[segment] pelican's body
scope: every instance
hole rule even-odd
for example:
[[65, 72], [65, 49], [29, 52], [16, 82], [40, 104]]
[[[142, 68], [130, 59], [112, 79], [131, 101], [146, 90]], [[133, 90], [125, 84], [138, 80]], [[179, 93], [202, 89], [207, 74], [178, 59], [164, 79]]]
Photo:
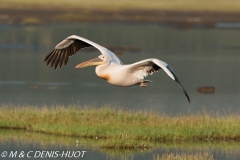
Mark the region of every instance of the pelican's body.
[[[108, 67], [105, 63], [105, 65], [97, 66], [95, 71], [98, 77], [99, 77], [106, 80], [109, 83], [114, 85], [119, 86], [125, 87], [130, 86], [137, 84], [139, 80], [138, 79], [135, 75], [128, 72], [129, 65], [123, 65], [112, 62]], [[119, 76], [120, 75], [122, 76]]]
[[178, 79], [168, 64], [158, 59], [152, 58], [144, 60], [131, 64], [124, 65], [116, 55], [112, 52], [104, 47], [97, 44], [85, 38], [73, 35], [68, 37], [57, 45], [46, 57], [45, 60], [47, 63], [47, 65], [51, 63], [51, 66], [55, 65], [56, 70], [59, 66], [61, 69], [63, 62], [67, 65], [68, 58], [77, 52], [79, 49], [92, 46], [98, 49], [102, 54], [97, 58], [78, 64], [75, 68], [81, 68], [94, 65], [97, 65], [95, 71], [98, 77], [105, 79], [109, 83], [113, 85], [125, 87], [136, 85], [138, 85], [142, 87], [146, 87], [151, 81], [143, 79], [152, 74], [162, 68], [172, 79], [176, 81], [183, 91], [189, 102], [190, 100], [188, 95]]
[[[121, 64], [118, 64], [114, 62], [112, 62], [109, 64], [105, 63], [107, 64], [99, 65], [97, 66], [95, 71], [98, 77], [99, 77], [106, 80], [109, 83], [118, 86], [126, 87], [140, 84], [141, 81], [145, 81], [146, 83], [152, 81], [146, 81], [143, 79], [147, 76], [145, 70], [141, 70], [135, 71], [132, 67], [135, 65], [133, 64], [129, 64], [125, 65]], [[157, 59], [148, 59], [143, 61], [148, 62], [150, 62], [154, 60], [157, 61]]]
[[[134, 85], [134, 81], [137, 80], [129, 74], [127, 73], [127, 69], [126, 65], [117, 64], [117, 63], [112, 62], [108, 65], [109, 64], [100, 65], [96, 67], [95, 71], [98, 77], [99, 77], [107, 81], [108, 83], [119, 86], [130, 86]], [[118, 75], [122, 75], [123, 76], [118, 76]]]

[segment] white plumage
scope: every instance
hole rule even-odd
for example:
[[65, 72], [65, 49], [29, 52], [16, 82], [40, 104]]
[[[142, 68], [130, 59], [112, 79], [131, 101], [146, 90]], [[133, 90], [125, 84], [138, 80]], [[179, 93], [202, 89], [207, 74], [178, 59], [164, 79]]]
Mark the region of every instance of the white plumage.
[[149, 75], [151, 75], [160, 69], [162, 69], [166, 72], [168, 76], [175, 80], [183, 91], [189, 102], [191, 101], [187, 93], [174, 73], [172, 69], [167, 63], [162, 61], [158, 59], [153, 58], [147, 59], [131, 64], [124, 65], [116, 55], [112, 52], [106, 48], [87, 39], [74, 35], [68, 37], [58, 44], [56, 46], [45, 58], [47, 65], [51, 64], [51, 67], [55, 65], [55, 69], [62, 67], [63, 63], [66, 65], [69, 57], [73, 55], [80, 49], [87, 47], [94, 47], [98, 49], [102, 54], [96, 58], [79, 64], [75, 68], [81, 68], [89, 66], [96, 65], [96, 72], [97, 76], [104, 79], [109, 83], [117, 86], [121, 86], [125, 87], [129, 86], [138, 85], [142, 87], [146, 87], [151, 81], [144, 79]]

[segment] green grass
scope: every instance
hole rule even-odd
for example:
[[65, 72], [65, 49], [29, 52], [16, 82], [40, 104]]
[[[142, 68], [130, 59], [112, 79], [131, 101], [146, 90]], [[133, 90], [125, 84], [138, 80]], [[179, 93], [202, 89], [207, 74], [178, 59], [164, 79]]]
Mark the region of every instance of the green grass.
[[116, 9], [120, 10], [129, 9], [135, 9], [158, 10], [170, 10], [177, 11], [175, 10], [184, 11], [207, 11], [240, 12], [240, 1], [236, 0], [214, 0], [209, 3], [209, 0], [152, 0], [131, 0], [133, 1], [125, 0], [114, 1], [110, 0], [91, 0], [87, 1], [83, 0], [54, 0], [50, 1], [46, 0], [37, 1], [29, 0], [1, 0], [1, 7], [6, 8], [11, 8], [15, 7], [20, 8], [33, 7], [31, 6], [40, 7], [54, 8], [58, 7], [71, 8], [76, 8], [101, 9], [99, 10], [111, 9], [109, 10]]
[[18, 106], [16, 107], [6, 105], [0, 107], [0, 128], [21, 129], [33, 132], [37, 132], [55, 135], [90, 138], [97, 139], [109, 139], [108, 144], [104, 144], [105, 147], [115, 147], [130, 148], [139, 147], [143, 148], [152, 146], [149, 142], [154, 141], [158, 142], [167, 141], [206, 140], [239, 140], [240, 136], [240, 115], [234, 114], [224, 116], [220, 116], [216, 114], [209, 114], [205, 112], [197, 114], [181, 115], [172, 117], [162, 114], [158, 114], [154, 112], [132, 111], [126, 111], [119, 109], [112, 109], [109, 107], [102, 107], [97, 109], [79, 108], [72, 106], [65, 107], [61, 106], [42, 107], [38, 108], [29, 106], [25, 107]]

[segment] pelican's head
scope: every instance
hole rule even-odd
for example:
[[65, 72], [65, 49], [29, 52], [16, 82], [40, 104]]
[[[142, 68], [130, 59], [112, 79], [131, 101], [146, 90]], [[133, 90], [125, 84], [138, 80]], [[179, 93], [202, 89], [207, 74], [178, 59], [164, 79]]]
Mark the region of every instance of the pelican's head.
[[76, 66], [75, 68], [82, 68], [95, 65], [101, 65], [107, 63], [109, 59], [107, 55], [101, 55], [99, 56], [97, 57], [99, 58], [95, 58], [81, 63]]

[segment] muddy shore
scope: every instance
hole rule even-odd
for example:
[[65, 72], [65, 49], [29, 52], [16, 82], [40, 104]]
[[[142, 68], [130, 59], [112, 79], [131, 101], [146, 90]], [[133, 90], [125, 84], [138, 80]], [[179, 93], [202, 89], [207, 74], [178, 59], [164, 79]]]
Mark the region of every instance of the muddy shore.
[[174, 25], [180, 27], [186, 27], [186, 28], [198, 25], [208, 27], [214, 27], [215, 24], [219, 22], [240, 23], [240, 12], [217, 12], [183, 11], [175, 11], [153, 10], [103, 10], [89, 9], [73, 8], [69, 9], [63, 8], [27, 8], [23, 9], [0, 8], [0, 24], [44, 24], [67, 23], [87, 23], [91, 22], [96, 23], [103, 23], [101, 22], [111, 23], [165, 23]]

